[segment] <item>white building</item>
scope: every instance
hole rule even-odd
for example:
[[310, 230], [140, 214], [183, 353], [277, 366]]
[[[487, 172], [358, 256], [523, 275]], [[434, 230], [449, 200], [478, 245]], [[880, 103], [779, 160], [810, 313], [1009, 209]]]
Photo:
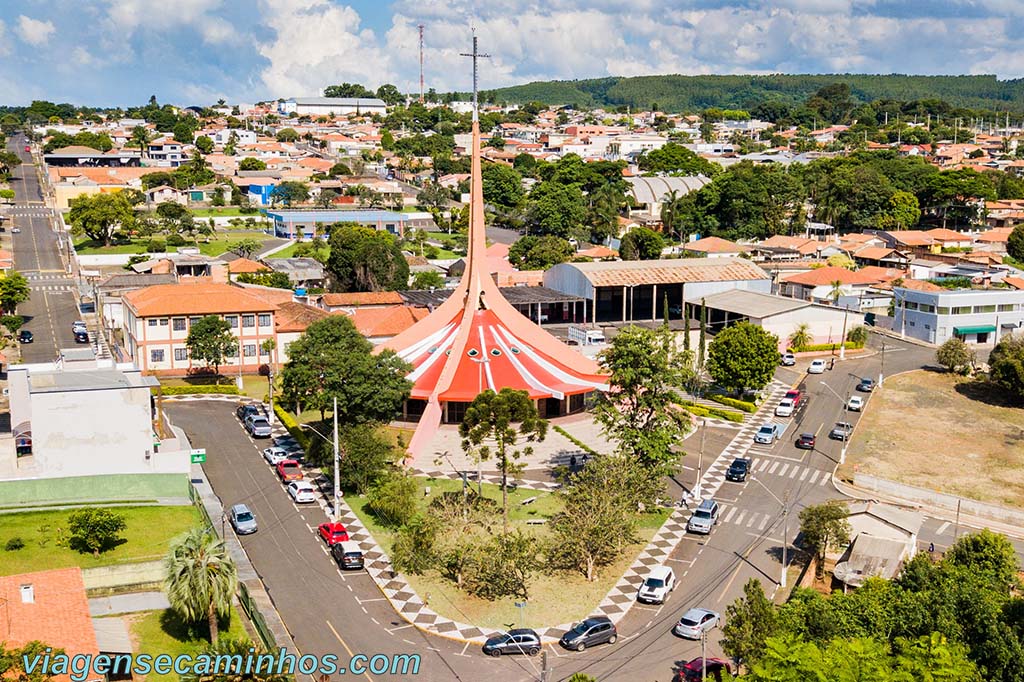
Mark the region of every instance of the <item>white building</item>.
[[209, 135], [215, 144], [221, 146], [226, 145], [230, 140], [233, 133], [237, 138], [236, 144], [245, 145], [256, 144], [258, 141], [258, 137], [255, 131], [243, 129], [221, 129]]
[[994, 289], [970, 289], [930, 292], [894, 287], [894, 330], [930, 343], [941, 344], [955, 336], [970, 344], [995, 344], [1006, 335], [1024, 330], [1024, 290]]
[[307, 97], [305, 98], [293, 98], [279, 103], [278, 109], [281, 114], [287, 115], [294, 112], [300, 116], [304, 115], [313, 116], [326, 116], [355, 114], [366, 115], [379, 114], [386, 115], [386, 105], [384, 101], [376, 98], [345, 98]]
[[649, 134], [635, 134], [631, 135], [619, 135], [613, 138], [608, 142], [606, 156], [607, 160], [617, 160], [634, 157], [638, 154], [661, 148], [668, 142], [667, 138], [659, 135]]

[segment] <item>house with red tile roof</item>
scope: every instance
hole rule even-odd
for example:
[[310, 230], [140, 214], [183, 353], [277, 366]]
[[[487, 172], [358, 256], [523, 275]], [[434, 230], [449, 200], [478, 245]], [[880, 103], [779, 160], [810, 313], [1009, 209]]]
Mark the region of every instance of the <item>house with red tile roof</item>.
[[338, 313], [349, 317], [359, 332], [375, 345], [389, 340], [408, 329], [427, 316], [431, 312], [426, 308], [403, 305], [380, 307], [360, 307]]
[[268, 272], [272, 269], [262, 263], [246, 258], [241, 257], [228, 262], [228, 271], [230, 279], [235, 279], [238, 274], [253, 274], [263, 272]]
[[690, 242], [684, 245], [683, 249], [689, 252], [710, 258], [721, 257], [735, 257], [747, 250], [745, 248], [734, 242], [714, 236], [710, 236]]
[[866, 292], [869, 287], [880, 283], [883, 279], [876, 275], [834, 266], [827, 266], [785, 277], [780, 280], [780, 294], [814, 302], [831, 302], [837, 290], [841, 296], [853, 296]]

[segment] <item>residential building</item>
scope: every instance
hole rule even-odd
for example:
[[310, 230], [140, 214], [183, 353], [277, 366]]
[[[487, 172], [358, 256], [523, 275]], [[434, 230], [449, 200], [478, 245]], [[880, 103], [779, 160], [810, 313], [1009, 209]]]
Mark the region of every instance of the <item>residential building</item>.
[[884, 281], [876, 275], [863, 273], [836, 266], [826, 266], [782, 278], [780, 284], [780, 294], [795, 298], [822, 303], [832, 302], [837, 296], [856, 296], [867, 291], [869, 287]]
[[618, 135], [607, 139], [607, 150], [604, 155], [609, 160], [633, 159], [642, 154], [662, 147], [668, 143], [668, 139], [660, 135], [652, 134], [632, 134], [630, 135]]
[[74, 145], [58, 149], [44, 155], [44, 161], [48, 167], [140, 167], [141, 154], [137, 151], [112, 149], [106, 153], [89, 147]]
[[216, 145], [223, 146], [227, 144], [231, 139], [233, 134], [236, 139], [236, 145], [247, 145], [256, 144], [258, 140], [258, 136], [255, 131], [243, 129], [231, 129], [225, 128], [210, 133], [209, 136]]
[[292, 258], [268, 258], [265, 263], [274, 271], [285, 273], [294, 287], [307, 289], [314, 288], [322, 288], [326, 277], [324, 266], [316, 259], [305, 257], [294, 257]]
[[941, 344], [952, 338], [960, 338], [968, 344], [994, 344], [1008, 334], [1020, 331], [1024, 326], [1024, 291], [1009, 289], [970, 289], [931, 291], [920, 291], [894, 286], [894, 330], [930, 343]]
[[875, 577], [889, 580], [897, 576], [905, 563], [914, 557], [917, 552], [917, 539], [924, 519], [920, 513], [905, 510], [889, 505], [871, 501], [852, 503], [847, 521], [851, 529], [851, 543], [837, 559], [833, 574], [837, 580], [843, 584], [843, 589], [861, 586], [867, 578]]
[[344, 116], [352, 114], [368, 116], [374, 114], [385, 115], [388, 110], [383, 100], [375, 98], [344, 98], [322, 97], [299, 97], [282, 101], [278, 105], [278, 111], [282, 114], [287, 115], [294, 112], [301, 116], [329, 116], [340, 115]]
[[747, 251], [748, 249], [736, 243], [719, 237], [711, 236], [686, 243], [682, 248], [686, 251], [700, 256], [706, 258], [734, 258]]
[[150, 142], [147, 147], [146, 158], [147, 166], [172, 167], [176, 167], [187, 161], [188, 158], [181, 143], [170, 138], [163, 138]]

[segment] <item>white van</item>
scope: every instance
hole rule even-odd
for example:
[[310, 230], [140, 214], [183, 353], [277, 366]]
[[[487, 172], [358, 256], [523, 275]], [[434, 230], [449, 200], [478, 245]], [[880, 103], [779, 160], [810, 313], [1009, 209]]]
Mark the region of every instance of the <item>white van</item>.
[[675, 586], [674, 572], [667, 566], [656, 566], [651, 568], [648, 575], [638, 589], [637, 600], [642, 603], [663, 603]]

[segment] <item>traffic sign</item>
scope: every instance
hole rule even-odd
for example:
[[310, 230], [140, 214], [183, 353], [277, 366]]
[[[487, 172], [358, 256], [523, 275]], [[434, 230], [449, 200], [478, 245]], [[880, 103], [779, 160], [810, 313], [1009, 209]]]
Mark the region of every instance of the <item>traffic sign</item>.
[[190, 453], [190, 459], [192, 464], [202, 463], [206, 462], [206, 449], [192, 449]]

